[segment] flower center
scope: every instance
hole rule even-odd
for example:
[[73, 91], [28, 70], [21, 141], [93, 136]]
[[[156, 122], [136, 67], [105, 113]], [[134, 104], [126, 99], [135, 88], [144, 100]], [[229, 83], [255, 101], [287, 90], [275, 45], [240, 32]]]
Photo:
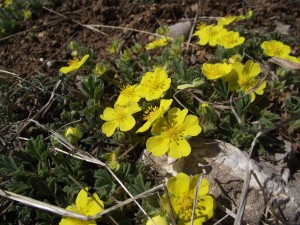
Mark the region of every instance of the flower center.
[[[179, 197], [176, 201], [176, 205], [178, 206], [179, 210], [178, 214], [179, 218], [183, 219], [184, 220], [190, 220], [193, 212], [194, 200], [192, 193], [190, 193]], [[195, 211], [195, 216], [197, 217], [201, 215], [202, 215], [201, 208], [203, 211], [203, 206], [200, 205], [200, 201], [202, 201], [199, 199], [196, 206]]]
[[218, 31], [216, 30], [210, 29], [209, 31], [209, 35], [212, 39], [213, 38], [217, 35]]
[[148, 121], [154, 119], [159, 113], [159, 108], [156, 106], [152, 107], [151, 105], [150, 107], [148, 107], [143, 116], [143, 120], [147, 120]]
[[213, 65], [212, 69], [211, 70], [213, 74], [212, 75], [212, 76], [217, 77], [221, 76], [219, 75], [224, 75], [228, 73], [221, 67], [217, 65]]
[[274, 46], [274, 47], [273, 51], [275, 56], [280, 56], [285, 55], [282, 53], [284, 53], [282, 49], [278, 46]]
[[133, 87], [129, 85], [127, 85], [123, 87], [120, 93], [125, 96], [131, 97], [135, 96], [135, 91]]
[[156, 91], [164, 88], [165, 84], [165, 83], [164, 81], [158, 82], [156, 81], [158, 80], [152, 80], [154, 81], [150, 82], [149, 87], [154, 91]]
[[75, 66], [79, 63], [79, 59], [78, 58], [74, 58], [74, 59], [68, 61], [69, 66]]
[[116, 109], [115, 112], [115, 120], [119, 122], [119, 123], [123, 122], [127, 120], [128, 114], [123, 110], [125, 109]]
[[176, 126], [172, 126], [169, 128], [162, 128], [164, 131], [165, 129], [164, 136], [172, 141], [177, 142], [179, 141], [180, 135], [180, 131]]

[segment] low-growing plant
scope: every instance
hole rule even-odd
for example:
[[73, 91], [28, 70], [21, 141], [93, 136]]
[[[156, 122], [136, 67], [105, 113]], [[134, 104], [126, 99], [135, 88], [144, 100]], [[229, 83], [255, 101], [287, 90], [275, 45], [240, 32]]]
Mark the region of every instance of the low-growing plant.
[[[200, 23], [193, 35], [198, 48], [204, 51], [215, 52], [215, 56], [209, 61], [198, 61], [194, 65], [184, 56], [183, 45], [187, 44], [182, 36], [175, 38], [168, 37], [162, 28], [163, 36], [143, 46], [139, 43], [128, 46], [119, 40], [113, 40], [106, 50], [110, 60], [96, 61], [91, 50], [85, 48], [75, 41], [70, 42], [68, 49], [73, 57], [67, 64], [59, 69], [57, 79], [50, 82], [41, 74], [36, 76], [43, 88], [36, 88], [34, 80], [22, 83], [21, 87], [11, 92], [4, 84], [0, 87], [6, 97], [0, 100], [0, 115], [7, 115], [2, 123], [16, 123], [29, 117], [31, 125], [23, 134], [29, 138], [26, 142], [17, 141], [12, 131], [5, 139], [11, 141], [1, 151], [0, 165], [1, 183], [0, 188], [50, 203], [85, 216], [93, 216], [129, 198], [127, 190], [134, 196], [144, 193], [164, 181], [151, 177], [152, 170], [138, 162], [145, 148], [155, 157], [166, 155], [171, 158], [178, 159], [189, 156], [193, 150], [189, 143], [189, 139], [198, 135], [223, 140], [247, 151], [257, 133], [262, 132], [255, 149], [257, 154], [262, 155], [284, 135], [289, 135], [291, 143], [299, 147], [299, 120], [300, 100], [297, 95], [298, 91], [299, 78], [294, 76], [296, 72], [287, 70], [277, 65], [268, 65], [268, 57], [277, 57], [288, 62], [300, 63], [300, 59], [291, 54], [291, 47], [278, 40], [269, 40], [264, 36], [256, 37], [243, 31], [242, 27], [236, 29], [235, 24], [244, 22], [243, 26], [247, 27], [247, 22], [252, 16], [252, 11], [243, 16], [223, 17], [209, 24]], [[167, 181], [168, 193], [160, 194], [160, 199], [156, 196], [145, 196], [133, 205], [127, 204], [113, 212], [86, 221], [68, 217], [51, 216], [44, 212], [27, 207], [11, 206], [2, 222], [16, 222], [46, 224], [123, 224], [167, 224], [171, 221], [179, 225], [188, 224], [194, 211], [194, 224], [201, 224], [213, 217], [216, 204], [213, 196], [209, 195], [209, 182], [198, 174], [190, 178], [187, 174], [180, 173]], [[201, 188], [194, 210], [194, 198], [198, 181]], [[0, 208], [4, 209], [9, 205], [9, 199], [0, 203]], [[279, 70], [275, 76], [270, 73], [271, 67]], [[9, 150], [16, 142], [20, 148], [13, 151]], [[55, 95], [55, 101], [50, 103], [45, 101]], [[12, 216], [18, 212], [18, 219]], [[26, 101], [30, 98], [37, 101]]]

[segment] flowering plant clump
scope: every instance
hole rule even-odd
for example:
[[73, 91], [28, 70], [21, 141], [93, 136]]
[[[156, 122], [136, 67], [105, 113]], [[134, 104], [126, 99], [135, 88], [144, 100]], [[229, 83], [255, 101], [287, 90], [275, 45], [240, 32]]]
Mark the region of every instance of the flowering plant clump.
[[133, 114], [140, 111], [141, 109], [136, 102], [129, 102], [128, 104], [123, 106], [121, 105], [115, 104], [114, 108], [109, 107], [105, 108], [102, 115], [99, 116], [102, 120], [106, 121], [102, 126], [102, 132], [108, 137], [112, 136], [116, 129], [118, 128], [122, 131], [128, 131], [132, 129], [135, 125], [136, 121], [132, 115]]
[[261, 44], [261, 48], [262, 48], [265, 55], [273, 57], [274, 56], [281, 58], [283, 58], [287, 56], [291, 53], [291, 49], [290, 46], [286, 45], [279, 41], [273, 40], [269, 41], [265, 41]]
[[138, 95], [137, 95], [135, 90], [137, 86], [138, 85], [125, 85], [121, 90], [117, 100], [115, 104], [122, 105], [126, 105], [130, 102], [140, 102], [138, 101], [142, 98]]
[[223, 26], [219, 25], [201, 25], [197, 28], [199, 29], [192, 35], [200, 37], [199, 38], [199, 45], [204, 45], [208, 44], [211, 46], [216, 46], [221, 38], [227, 31]]
[[169, 78], [167, 73], [165, 69], [160, 67], [156, 67], [158, 68], [155, 68], [154, 72], [148, 72], [143, 76], [140, 84], [136, 87], [135, 92], [135, 93], [141, 97], [146, 99], [148, 101], [159, 99], [170, 87], [171, 79]]
[[214, 64], [204, 63], [202, 66], [202, 72], [206, 77], [206, 78], [210, 80], [214, 80], [222, 77], [227, 76], [232, 69], [234, 67], [230, 64], [224, 63], [218, 63]]
[[166, 46], [169, 42], [172, 39], [168, 37], [162, 37], [149, 43], [145, 46], [146, 51], [147, 50], [151, 50], [156, 48], [160, 48]]
[[230, 83], [230, 87], [231, 91], [237, 90], [241, 90], [245, 93], [246, 93], [252, 89], [256, 88], [255, 89], [254, 91], [250, 93], [251, 102], [255, 101], [255, 94], [262, 95], [266, 86], [266, 82], [264, 80], [260, 85], [261, 79], [256, 79], [256, 78], [261, 71], [260, 65], [258, 63], [254, 63], [252, 60], [248, 60], [245, 65], [239, 62], [233, 63], [233, 70], [224, 79]]
[[164, 114], [169, 108], [172, 103], [173, 100], [171, 99], [165, 100], [167, 99], [161, 99], [159, 107], [153, 107], [151, 106], [145, 111], [143, 120], [146, 120], [146, 124], [145, 122], [144, 125], [137, 130], [137, 132], [144, 132], [148, 130], [153, 124], [155, 122], [163, 116]]
[[87, 60], [89, 57], [89, 55], [84, 55], [82, 59], [80, 61], [78, 58], [74, 58], [74, 59], [69, 61], [69, 66], [60, 68], [60, 70], [59, 71], [64, 74], [66, 74], [79, 69]]
[[[81, 189], [77, 196], [76, 200], [75, 205], [68, 206], [66, 209], [70, 211], [78, 213], [83, 215], [90, 216], [96, 215], [104, 210], [104, 205], [103, 200], [102, 202], [97, 194], [93, 194], [91, 198], [88, 193], [88, 188], [84, 188], [86, 189]], [[77, 219], [65, 217], [63, 217], [60, 222], [59, 225], [95, 225], [97, 224], [95, 220], [85, 221]]]
[[219, 39], [218, 44], [222, 46], [226, 49], [229, 49], [242, 44], [244, 43], [245, 39], [244, 37], [240, 37], [238, 32], [230, 31], [225, 33], [221, 36], [223, 37]]
[[189, 155], [191, 151], [191, 147], [188, 142], [187, 139], [192, 136], [197, 136], [201, 131], [201, 126], [199, 125], [199, 121], [197, 117], [193, 115], [187, 115], [188, 111], [187, 109], [180, 110], [179, 108], [171, 108], [168, 112], [167, 117], [160, 118], [157, 122], [155, 122], [150, 132], [155, 136], [149, 138], [146, 143], [147, 149], [155, 156], [160, 156], [166, 154], [173, 158], [180, 158]]
[[237, 17], [235, 16], [224, 16], [226, 17], [222, 17], [217, 20], [217, 24], [221, 26], [225, 26], [230, 24], [234, 22], [235, 20], [236, 22]]
[[[185, 225], [190, 224], [193, 210], [194, 201], [198, 179], [199, 180], [200, 175], [196, 175], [191, 178], [184, 173], [178, 173], [177, 175], [169, 179], [167, 183], [167, 189], [169, 193], [170, 201], [176, 217], [178, 221], [178, 225]], [[194, 219], [193, 224], [197, 225], [201, 225], [210, 219], [214, 216], [214, 210], [216, 206], [214, 198], [208, 194], [209, 188], [209, 183], [207, 179], [203, 178], [200, 185], [199, 190], [198, 199], [195, 211], [195, 215]], [[165, 208], [170, 215], [171, 210], [166, 195], [162, 195], [162, 200], [163, 208]]]
[[[127, 38], [116, 39], [100, 53], [83, 47], [74, 40], [67, 45], [70, 55], [74, 57], [69, 66], [60, 68], [55, 77], [38, 73], [25, 82], [18, 80], [13, 86], [1, 83], [0, 115], [4, 115], [1, 139], [7, 146], [0, 149], [0, 178], [3, 189], [57, 205], [64, 218], [36, 212], [31, 208], [12, 207], [5, 201], [0, 203], [0, 209], [10, 207], [11, 212], [21, 216], [0, 217], [0, 224], [55, 224], [66, 225], [127, 224], [166, 225], [171, 222], [178, 225], [190, 225], [193, 216], [195, 225], [201, 225], [214, 216], [216, 202], [209, 192], [209, 182], [198, 175], [190, 176], [179, 171], [177, 175], [169, 179], [167, 186], [168, 195], [159, 196], [147, 194], [161, 188], [162, 177], [157, 175], [156, 167], [141, 165], [157, 158], [180, 161], [197, 156], [193, 151], [202, 151], [200, 142], [217, 139], [231, 144], [242, 150], [252, 149], [259, 155], [270, 154], [273, 146], [279, 149], [285, 146], [285, 137], [295, 149], [299, 147], [299, 120], [297, 116], [300, 111], [299, 86], [299, 56], [293, 56], [299, 49], [292, 49], [293, 39], [273, 34], [257, 34], [250, 31], [256, 24], [248, 20], [253, 16], [251, 11], [244, 16], [225, 16], [216, 21], [216, 17], [204, 19], [206, 23], [200, 23], [192, 38], [187, 40], [187, 35], [169, 38], [168, 33], [176, 34], [166, 26], [156, 29], [161, 38], [145, 45], [145, 37], [139, 43]], [[8, 125], [33, 115], [41, 115], [33, 118], [40, 121], [31, 121], [30, 127], [24, 126], [21, 139], [15, 139], [14, 129], [6, 129]], [[16, 2], [22, 5], [24, 1], [8, 1], [0, 8], [4, 12], [14, 9]], [[142, 196], [133, 208], [128, 200], [129, 196]], [[91, 187], [95, 194], [89, 196], [87, 188], [77, 191], [79, 187]], [[98, 216], [90, 217], [100, 212], [108, 214], [98, 219], [89, 220]], [[243, 23], [235, 27], [235, 22], [243, 19]], [[186, 170], [189, 175], [194, 172], [187, 166]], [[84, 220], [74, 219], [79, 213]], [[184, 27], [189, 27], [189, 22], [183, 22]], [[68, 203], [75, 197], [75, 204]], [[0, 26], [4, 14], [0, 14]], [[141, 158], [146, 150], [150, 153]], [[125, 206], [116, 208], [115, 203]], [[34, 9], [28, 4], [25, 9]], [[52, 134], [44, 138], [41, 134]], [[19, 151], [10, 151], [16, 147]], [[73, 76], [62, 76], [69, 73]], [[26, 18], [30, 21], [29, 13]], [[33, 17], [37, 16], [33, 10]]]

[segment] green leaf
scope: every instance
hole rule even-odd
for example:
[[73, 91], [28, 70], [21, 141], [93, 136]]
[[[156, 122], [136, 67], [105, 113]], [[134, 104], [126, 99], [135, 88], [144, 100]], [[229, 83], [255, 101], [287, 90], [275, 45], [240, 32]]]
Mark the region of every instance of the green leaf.
[[146, 183], [144, 182], [142, 174], [138, 174], [136, 178], [135, 177], [133, 185], [129, 187], [130, 192], [134, 195], [137, 195], [150, 189], [150, 182], [146, 182]]
[[35, 139], [30, 139], [27, 143], [25, 150], [25, 152], [26, 152], [34, 158], [39, 161], [45, 161], [47, 158], [49, 154], [48, 147], [49, 149], [49, 145], [44, 143], [44, 140], [42, 135], [40, 135]]
[[106, 170], [105, 170], [100, 169], [96, 171], [94, 175], [95, 179], [95, 189], [99, 191], [101, 196], [107, 196], [113, 193], [116, 187], [116, 185], [114, 182], [114, 181], [110, 175]]
[[91, 99], [100, 100], [100, 99], [102, 96], [104, 89], [104, 85], [101, 79], [101, 78], [98, 77], [94, 75], [90, 75], [88, 78], [84, 79], [81, 85], [82, 88], [86, 93], [89, 97]]

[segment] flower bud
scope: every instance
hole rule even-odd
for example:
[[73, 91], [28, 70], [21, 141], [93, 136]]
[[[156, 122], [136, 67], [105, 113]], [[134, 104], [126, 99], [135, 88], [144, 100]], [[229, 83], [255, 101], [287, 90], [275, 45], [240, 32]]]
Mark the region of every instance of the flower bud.
[[72, 143], [75, 143], [81, 139], [83, 135], [81, 131], [76, 127], [67, 127], [67, 128], [64, 135], [66, 139]]
[[[155, 222], [156, 225], [169, 225], [169, 223], [167, 221], [166, 216], [157, 215], [150, 218]], [[152, 220], [148, 220], [146, 224], [147, 225], [152, 225], [154, 224], [150, 221]]]

